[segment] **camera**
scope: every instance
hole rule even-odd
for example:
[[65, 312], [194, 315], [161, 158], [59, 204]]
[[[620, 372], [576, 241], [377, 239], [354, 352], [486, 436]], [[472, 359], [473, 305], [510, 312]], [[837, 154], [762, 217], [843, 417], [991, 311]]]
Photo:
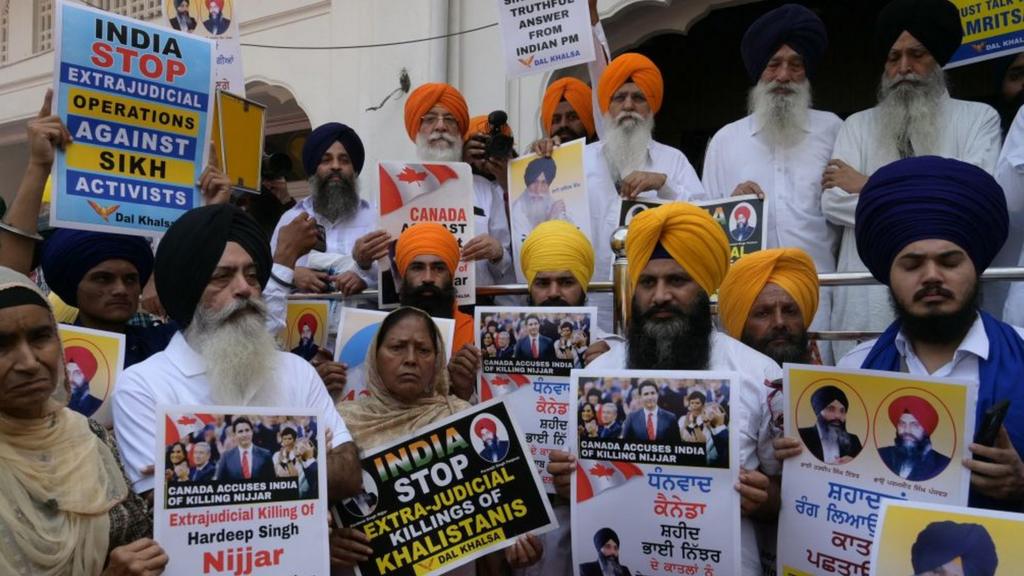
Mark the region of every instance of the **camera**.
[[274, 180], [280, 178], [285, 178], [292, 172], [293, 166], [290, 157], [286, 154], [278, 152], [267, 155], [264, 155], [261, 164], [261, 179], [265, 181]]
[[512, 137], [502, 133], [502, 126], [506, 124], [508, 119], [506, 112], [501, 110], [497, 110], [490, 113], [487, 118], [488, 126], [487, 141], [485, 149], [485, 154], [486, 158], [502, 158], [506, 159], [511, 158], [515, 155], [514, 150], [514, 141]]

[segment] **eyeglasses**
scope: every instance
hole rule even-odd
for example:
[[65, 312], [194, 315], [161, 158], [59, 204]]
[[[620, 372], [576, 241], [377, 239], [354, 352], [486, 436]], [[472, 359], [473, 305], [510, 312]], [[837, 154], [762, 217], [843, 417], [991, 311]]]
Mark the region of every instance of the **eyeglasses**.
[[427, 114], [421, 117], [421, 123], [429, 127], [436, 125], [439, 121], [443, 123], [447, 129], [457, 129], [458, 125], [458, 122], [454, 116], [448, 115]]

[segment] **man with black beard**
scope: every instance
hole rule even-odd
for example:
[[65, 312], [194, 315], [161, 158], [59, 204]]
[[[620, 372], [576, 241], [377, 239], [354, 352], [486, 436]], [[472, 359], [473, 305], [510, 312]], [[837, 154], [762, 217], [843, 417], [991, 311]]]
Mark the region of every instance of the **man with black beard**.
[[813, 455], [819, 460], [827, 464], [845, 464], [857, 456], [862, 449], [862, 445], [858, 436], [846, 430], [846, 420], [849, 404], [846, 394], [836, 386], [827, 385], [817, 389], [812, 395], [810, 401], [816, 420], [815, 425], [798, 429], [801, 439]]
[[[856, 247], [854, 227], [859, 195], [868, 177], [881, 167], [901, 158], [929, 155], [958, 159], [978, 166], [990, 173], [994, 170], [1000, 150], [1001, 136], [999, 115], [988, 105], [949, 98], [942, 68], [961, 44], [962, 26], [956, 5], [946, 0], [893, 0], [878, 15], [874, 39], [877, 61], [884, 64], [876, 106], [849, 116], [839, 131], [832, 157], [822, 177], [822, 210], [829, 221], [843, 229], [837, 268], [841, 272], [866, 270]], [[892, 319], [886, 292], [882, 287], [838, 287], [833, 294], [831, 326], [845, 330], [872, 331], [883, 329]], [[832, 345], [837, 357], [849, 351], [852, 344], [838, 341]]]
[[610, 528], [605, 527], [598, 530], [593, 537], [594, 545], [598, 555], [597, 561], [579, 564], [579, 576], [630, 576], [631, 572], [619, 563], [620, 540], [616, 532]]
[[931, 441], [931, 436], [939, 422], [938, 413], [928, 401], [918, 396], [901, 396], [893, 401], [888, 408], [889, 418], [896, 430], [895, 445], [879, 448], [879, 456], [890, 470], [902, 478], [915, 482], [928, 480], [940, 474], [950, 464], [950, 458], [934, 450]]
[[298, 356], [277, 350], [273, 337], [265, 329], [266, 310], [261, 294], [270, 277], [271, 255], [264, 233], [253, 219], [236, 206], [221, 204], [194, 209], [181, 216], [165, 233], [154, 260], [158, 295], [169, 316], [182, 328], [164, 350], [122, 372], [113, 395], [114, 422], [125, 467], [135, 493], [145, 493], [153, 490], [154, 436], [159, 424], [156, 405], [215, 405], [276, 407], [285, 413], [288, 408], [315, 409], [320, 418], [319, 424], [332, 432], [332, 446], [327, 456], [329, 493], [335, 500], [357, 493], [362, 481], [357, 449], [315, 369]]
[[1024, 496], [1024, 463], [1019, 455], [1024, 448], [1024, 386], [1019, 385], [1024, 369], [1024, 330], [998, 321], [978, 306], [979, 275], [988, 267], [1007, 237], [1009, 222], [1003, 190], [987, 172], [971, 164], [950, 159], [925, 157], [899, 160], [874, 172], [861, 192], [856, 214], [856, 241], [860, 256], [873, 276], [888, 288], [897, 318], [877, 340], [862, 344], [837, 363], [841, 368], [864, 368], [962, 379], [978, 385], [977, 423], [994, 403], [1010, 399], [1009, 412], [993, 446], [969, 445], [975, 458], [963, 462], [972, 471], [969, 505], [1017, 511]]

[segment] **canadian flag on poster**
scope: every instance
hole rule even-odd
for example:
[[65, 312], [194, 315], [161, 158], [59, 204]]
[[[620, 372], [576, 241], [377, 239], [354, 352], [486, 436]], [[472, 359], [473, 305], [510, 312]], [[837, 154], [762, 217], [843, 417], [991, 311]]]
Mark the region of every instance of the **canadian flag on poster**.
[[386, 215], [401, 208], [415, 198], [419, 196], [437, 191], [449, 180], [458, 180], [459, 176], [452, 167], [442, 164], [423, 164], [381, 163], [379, 167], [380, 177], [380, 215]]
[[165, 416], [166, 436], [166, 440], [169, 444], [174, 442], [178, 442], [182, 439], [202, 430], [206, 425], [215, 423], [215, 418], [209, 414], [200, 414], [182, 414], [173, 419], [169, 416]]
[[633, 477], [644, 475], [642, 469], [635, 465], [630, 463], [615, 461], [605, 461], [585, 460], [581, 459], [578, 464], [576, 477], [577, 481], [577, 502], [583, 502], [607, 490], [623, 484]]
[[511, 393], [515, 391], [520, 387], [531, 384], [529, 377], [519, 374], [491, 374], [486, 375], [481, 375], [481, 401], [489, 400], [494, 397], [503, 396]]

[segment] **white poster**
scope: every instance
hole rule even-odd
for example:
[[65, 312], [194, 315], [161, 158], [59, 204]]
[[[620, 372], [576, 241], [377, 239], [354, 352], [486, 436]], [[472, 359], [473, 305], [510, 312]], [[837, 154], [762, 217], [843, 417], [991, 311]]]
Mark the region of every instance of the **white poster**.
[[499, 21], [505, 56], [507, 76], [514, 78], [589, 62], [595, 60], [594, 43], [587, 0], [498, 0]]

